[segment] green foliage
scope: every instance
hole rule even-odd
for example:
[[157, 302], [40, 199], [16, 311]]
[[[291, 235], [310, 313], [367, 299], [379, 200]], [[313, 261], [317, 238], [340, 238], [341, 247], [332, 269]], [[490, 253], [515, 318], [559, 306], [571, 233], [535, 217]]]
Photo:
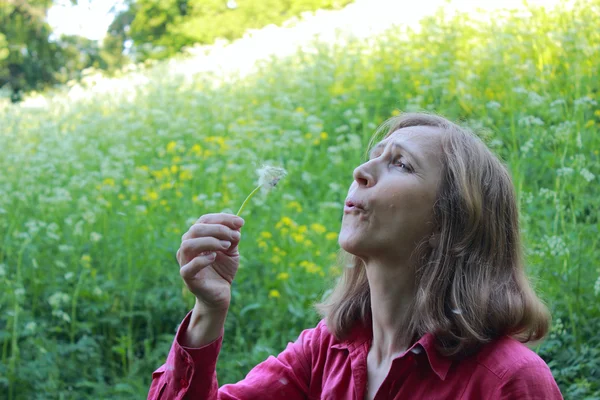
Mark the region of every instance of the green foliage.
[[20, 99], [23, 92], [34, 90], [42, 90], [52, 85], [65, 83], [72, 79], [79, 79], [83, 70], [90, 67], [106, 69], [108, 65], [100, 52], [99, 44], [94, 41], [79, 36], [63, 36], [59, 38], [53, 38], [51, 28], [45, 21], [47, 10], [53, 4], [51, 0], [36, 1], [16, 1], [2, 2], [0, 8], [0, 87], [7, 86], [12, 92], [12, 98], [15, 102]]
[[56, 44], [49, 41], [51, 29], [44, 20], [47, 8], [52, 4], [50, 0], [38, 0], [25, 2], [2, 2], [0, 9], [0, 88], [8, 83], [15, 92], [23, 89], [40, 88], [40, 82], [53, 82], [53, 74], [60, 68], [54, 56], [58, 51]]
[[319, 319], [310, 305], [321, 298], [341, 271], [334, 261], [343, 203], [354, 167], [363, 161], [365, 147], [378, 124], [396, 110], [431, 110], [480, 130], [484, 139], [509, 165], [518, 194], [530, 277], [552, 311], [554, 326], [549, 338], [536, 349], [549, 364], [566, 399], [600, 399], [599, 357], [600, 341], [598, 215], [600, 148], [597, 70], [600, 64], [600, 1], [577, 1], [573, 10], [514, 12], [494, 16], [488, 23], [461, 14], [451, 18], [440, 13], [423, 21], [420, 32], [393, 29], [375, 38], [315, 45], [291, 57], [260, 62], [255, 74], [241, 78], [203, 74], [185, 78], [172, 75], [167, 62], [149, 70], [137, 70], [118, 80], [101, 79], [88, 89], [48, 97], [46, 105], [0, 106], [0, 149], [0, 286], [0, 392], [10, 399], [144, 398], [153, 372], [164, 361], [177, 326], [194, 302], [180, 279], [175, 255], [183, 234], [200, 214], [223, 211], [235, 212], [256, 183], [255, 169], [264, 162], [285, 167], [289, 174], [268, 197], [255, 196], [246, 209], [241, 267], [233, 287], [233, 303], [226, 323], [224, 343], [217, 368], [221, 384], [237, 381], [270, 354], [276, 354]]
[[256, 29], [271, 24], [279, 24], [306, 11], [314, 11], [318, 9], [338, 9], [352, 2], [352, 0], [244, 0], [230, 2], [219, 0], [136, 0], [131, 6], [136, 16], [131, 23], [130, 35], [136, 47], [136, 56], [139, 61], [149, 58], [161, 59], [174, 55], [184, 47], [196, 44], [211, 44], [218, 38], [233, 40], [241, 37], [249, 29]]

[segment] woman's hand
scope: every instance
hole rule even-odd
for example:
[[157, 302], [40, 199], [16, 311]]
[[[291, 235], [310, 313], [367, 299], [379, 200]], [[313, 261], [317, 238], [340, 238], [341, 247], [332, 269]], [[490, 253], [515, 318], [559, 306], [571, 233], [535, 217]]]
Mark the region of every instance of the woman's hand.
[[229, 308], [231, 296], [231, 284], [239, 266], [239, 258], [238, 246], [241, 236], [241, 229], [245, 221], [241, 218], [232, 214], [217, 213], [202, 215], [198, 220], [182, 237], [182, 242], [176, 256], [180, 266], [180, 273], [188, 288], [196, 297], [196, 308], [204, 314], [226, 312]]

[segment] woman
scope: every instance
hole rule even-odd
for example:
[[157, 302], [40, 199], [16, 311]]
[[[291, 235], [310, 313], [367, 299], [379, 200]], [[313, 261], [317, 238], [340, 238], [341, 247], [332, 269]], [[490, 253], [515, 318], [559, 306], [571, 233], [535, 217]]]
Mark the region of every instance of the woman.
[[542, 339], [549, 330], [549, 311], [535, 295], [526, 278], [521, 253], [517, 206], [513, 185], [505, 167], [474, 134], [441, 117], [422, 113], [408, 113], [390, 119], [381, 126], [388, 133], [370, 152], [368, 161], [356, 168], [346, 202], [339, 239], [341, 263], [347, 266], [330, 297], [317, 307], [323, 318], [315, 328], [306, 330], [277, 357], [271, 356], [252, 370], [243, 381], [218, 388], [215, 368], [224, 333], [224, 324], [230, 300], [230, 286], [238, 267], [241, 218], [226, 214], [203, 215], [183, 237], [177, 256], [182, 277], [197, 299], [194, 309], [186, 316], [177, 333], [165, 365], [155, 371], [148, 399], [308, 399], [557, 399], [563, 398], [546, 363], [523, 343]]

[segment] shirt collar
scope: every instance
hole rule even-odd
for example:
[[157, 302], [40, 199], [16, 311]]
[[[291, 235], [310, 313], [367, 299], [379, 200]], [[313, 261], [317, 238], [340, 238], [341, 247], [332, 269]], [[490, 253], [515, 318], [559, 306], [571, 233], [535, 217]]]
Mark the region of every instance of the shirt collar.
[[[452, 363], [450, 358], [442, 356], [435, 348], [435, 336], [431, 333], [426, 333], [405, 352], [411, 351], [416, 354], [420, 353], [424, 350], [431, 368], [441, 380], [445, 380], [446, 377]], [[352, 352], [359, 348], [362, 344], [369, 343], [372, 339], [372, 327], [357, 324], [351, 331], [346, 339], [331, 346], [331, 348], [340, 349], [347, 349]], [[397, 357], [402, 357], [405, 353], [403, 353]]]

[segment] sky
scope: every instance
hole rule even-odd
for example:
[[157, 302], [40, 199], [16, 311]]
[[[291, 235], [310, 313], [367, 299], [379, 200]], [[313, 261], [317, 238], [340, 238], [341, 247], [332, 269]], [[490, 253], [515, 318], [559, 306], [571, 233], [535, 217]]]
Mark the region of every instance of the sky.
[[93, 40], [102, 40], [106, 33], [108, 27], [114, 18], [114, 14], [110, 11], [114, 7], [117, 12], [125, 8], [123, 0], [78, 0], [77, 5], [73, 6], [70, 0], [55, 0], [53, 6], [48, 10], [47, 17], [47, 21], [53, 29], [54, 34], [58, 36], [62, 34], [83, 36]]

